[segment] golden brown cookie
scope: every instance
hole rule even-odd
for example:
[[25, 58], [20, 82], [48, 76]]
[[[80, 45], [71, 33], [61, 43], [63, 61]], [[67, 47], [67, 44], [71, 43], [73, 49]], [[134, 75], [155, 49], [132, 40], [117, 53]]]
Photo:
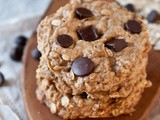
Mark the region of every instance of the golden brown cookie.
[[122, 114], [128, 114], [134, 111], [134, 107], [138, 102], [144, 89], [145, 88], [151, 85], [150, 81], [146, 80], [146, 68], [150, 47], [149, 38], [146, 26], [141, 18], [133, 13], [128, 11], [120, 6], [115, 2], [99, 0], [72, 0], [71, 2], [62, 7], [54, 14], [45, 18], [40, 24], [38, 30], [38, 49], [41, 51], [42, 55], [39, 66], [37, 70], [37, 81], [38, 87], [36, 92], [38, 99], [42, 102], [46, 103], [53, 113], [57, 113], [64, 118], [81, 118], [88, 117], [92, 118], [116, 116]]

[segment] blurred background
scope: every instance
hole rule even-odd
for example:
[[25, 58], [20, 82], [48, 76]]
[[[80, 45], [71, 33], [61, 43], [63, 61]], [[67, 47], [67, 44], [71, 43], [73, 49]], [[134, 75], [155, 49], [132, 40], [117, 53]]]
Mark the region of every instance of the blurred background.
[[[11, 53], [16, 54], [11, 52], [16, 52], [17, 47], [16, 42], [18, 38], [16, 37], [21, 36], [25, 36], [23, 37], [28, 38], [31, 36], [32, 32], [36, 30], [38, 23], [38, 22], [43, 14], [47, 8], [51, 0], [0, 0], [0, 72], [2, 73], [5, 78], [5, 82], [3, 82], [3, 87], [1, 84], [3, 80], [2, 75], [0, 75], [0, 120], [27, 120], [23, 102], [21, 86], [21, 79], [22, 62], [18, 61], [13, 58], [11, 58]], [[19, 39], [23, 39], [25, 38], [21, 38]]]

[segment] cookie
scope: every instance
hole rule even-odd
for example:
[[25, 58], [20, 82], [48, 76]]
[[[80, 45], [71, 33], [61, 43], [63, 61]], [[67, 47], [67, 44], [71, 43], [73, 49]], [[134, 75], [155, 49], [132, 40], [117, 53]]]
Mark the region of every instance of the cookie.
[[144, 80], [140, 80], [135, 86], [132, 91], [132, 94], [129, 94], [125, 99], [123, 98], [111, 98], [106, 101], [108, 102], [90, 98], [84, 93], [81, 93], [83, 94], [73, 96], [69, 94], [64, 94], [58, 91], [56, 88], [54, 83], [49, 83], [47, 79], [41, 79], [39, 83], [38, 82], [38, 87], [36, 92], [38, 100], [42, 101], [50, 108], [51, 112], [55, 114], [56, 113], [65, 119], [71, 118], [69, 119], [84, 118], [88, 117], [93, 118], [97, 118], [110, 117], [117, 116], [121, 114], [129, 114], [136, 110], [132, 107], [135, 106], [140, 99], [141, 98], [141, 94], [148, 83], [147, 82], [144, 78]]
[[[151, 47], [149, 41], [149, 37], [146, 26], [141, 18], [132, 12], [130, 12], [113, 1], [94, 0], [72, 0], [72, 1], [59, 9], [55, 14], [47, 17], [43, 20], [41, 22], [38, 29], [38, 48], [42, 54], [36, 75], [38, 87], [36, 93], [39, 100], [44, 103], [50, 108], [52, 112], [57, 114], [65, 119], [70, 118], [84, 118], [86, 117], [93, 118], [117, 116], [121, 114], [129, 114], [134, 111], [134, 107], [138, 102], [144, 89], [151, 86], [151, 82], [146, 79], [146, 68], [148, 57], [148, 53]], [[98, 108], [94, 109], [94, 105], [98, 106]], [[112, 101], [116, 99], [116, 103]], [[87, 108], [88, 112], [85, 112]]]
[[[93, 90], [97, 88], [95, 87], [99, 87], [103, 86], [103, 81], [102, 84], [99, 80], [99, 83], [95, 81], [95, 83], [93, 87], [92, 88], [90, 87], [94, 92], [89, 92], [85, 90], [82, 90], [75, 94], [75, 90], [82, 86], [81, 81], [77, 83], [74, 85], [78, 88], [72, 88], [66, 84], [66, 82], [61, 79], [58, 81], [55, 79], [58, 79], [54, 76], [54, 72], [51, 71], [47, 64], [47, 60], [41, 58], [40, 65], [39, 63], [39, 67], [37, 70], [37, 79], [41, 79], [42, 78], [47, 79], [50, 81], [51, 81], [55, 80], [54, 82], [57, 89], [59, 91], [62, 93], [76, 95], [76, 94], [80, 94], [84, 92], [86, 92], [87, 93], [89, 97], [96, 99], [100, 98], [101, 99], [108, 97], [112, 97], [117, 98], [121, 97], [125, 98], [128, 94], [130, 94], [132, 89], [134, 86], [139, 80], [140, 79], [145, 79], [146, 77], [146, 73], [143, 67], [140, 68], [140, 66], [136, 66], [136, 70], [132, 70], [129, 72], [131, 72], [135, 75], [129, 76], [121, 76], [122, 78], [127, 77], [128, 80], [126, 82], [125, 80], [121, 81], [121, 82], [115, 79], [115, 85], [111, 88], [107, 87], [109, 88], [105, 91], [95, 90]], [[75, 76], [71, 70], [69, 73], [65, 75], [69, 79], [73, 80], [74, 83]], [[138, 63], [141, 64], [143, 63], [142, 67], [145, 63], [146, 65], [147, 60], [146, 59]], [[135, 71], [138, 69], [139, 69], [139, 72]], [[137, 79], [137, 76], [139, 76], [139, 79]], [[44, 70], [45, 68], [45, 72]]]

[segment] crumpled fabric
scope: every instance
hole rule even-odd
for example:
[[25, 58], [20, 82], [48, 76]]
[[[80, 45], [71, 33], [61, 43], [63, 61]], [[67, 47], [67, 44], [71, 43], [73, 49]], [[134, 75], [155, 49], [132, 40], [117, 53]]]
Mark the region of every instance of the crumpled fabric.
[[9, 106], [5, 105], [0, 105], [0, 120], [20, 120], [18, 116], [13, 112]]

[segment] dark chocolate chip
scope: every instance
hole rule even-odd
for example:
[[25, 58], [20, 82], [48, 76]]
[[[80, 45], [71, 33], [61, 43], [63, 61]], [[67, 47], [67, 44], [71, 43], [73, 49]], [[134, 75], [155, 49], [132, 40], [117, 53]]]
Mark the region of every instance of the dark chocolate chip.
[[110, 49], [115, 52], [119, 52], [120, 51], [128, 46], [127, 41], [126, 43], [124, 39], [114, 38], [106, 42], [105, 43], [105, 47], [109, 48]]
[[87, 99], [87, 95], [88, 96], [86, 92], [84, 92], [80, 94], [80, 97], [83, 99]]
[[5, 80], [4, 76], [0, 71], [0, 88], [2, 86]]
[[24, 47], [20, 46], [16, 46], [16, 47], [12, 49], [10, 56], [12, 60], [17, 61], [21, 61], [23, 53], [23, 51]]
[[126, 23], [125, 24], [125, 29], [133, 33], [140, 33], [142, 31], [142, 27], [140, 23], [138, 21], [134, 20], [130, 20]]
[[32, 57], [36, 60], [40, 60], [41, 54], [41, 52], [36, 48], [35, 47], [32, 51]]
[[15, 41], [18, 46], [25, 46], [27, 41], [27, 38], [23, 36], [18, 36], [20, 37], [17, 37]]
[[126, 5], [125, 4], [125, 8], [130, 11], [133, 12], [135, 12], [135, 9], [133, 4], [130, 3]]
[[66, 48], [72, 45], [73, 43], [73, 38], [70, 36], [66, 34], [61, 34], [63, 35], [59, 35], [57, 38], [57, 43], [62, 47]]
[[88, 9], [81, 7], [79, 8], [78, 8], [75, 10], [76, 16], [80, 19], [91, 17], [93, 16], [93, 13]]
[[159, 13], [157, 11], [153, 10], [152, 10], [147, 17], [148, 22], [152, 23], [156, 22], [156, 21], [159, 17]]
[[95, 27], [91, 26], [87, 26], [87, 27], [77, 30], [78, 35], [80, 38], [81, 39], [87, 41], [94, 41], [100, 38], [100, 34], [98, 34], [97, 29], [96, 31]]
[[75, 60], [73, 63], [71, 68], [73, 72], [75, 75], [83, 77], [89, 75], [94, 69], [94, 64], [91, 59], [90, 59], [86, 57], [80, 57], [76, 59]]

